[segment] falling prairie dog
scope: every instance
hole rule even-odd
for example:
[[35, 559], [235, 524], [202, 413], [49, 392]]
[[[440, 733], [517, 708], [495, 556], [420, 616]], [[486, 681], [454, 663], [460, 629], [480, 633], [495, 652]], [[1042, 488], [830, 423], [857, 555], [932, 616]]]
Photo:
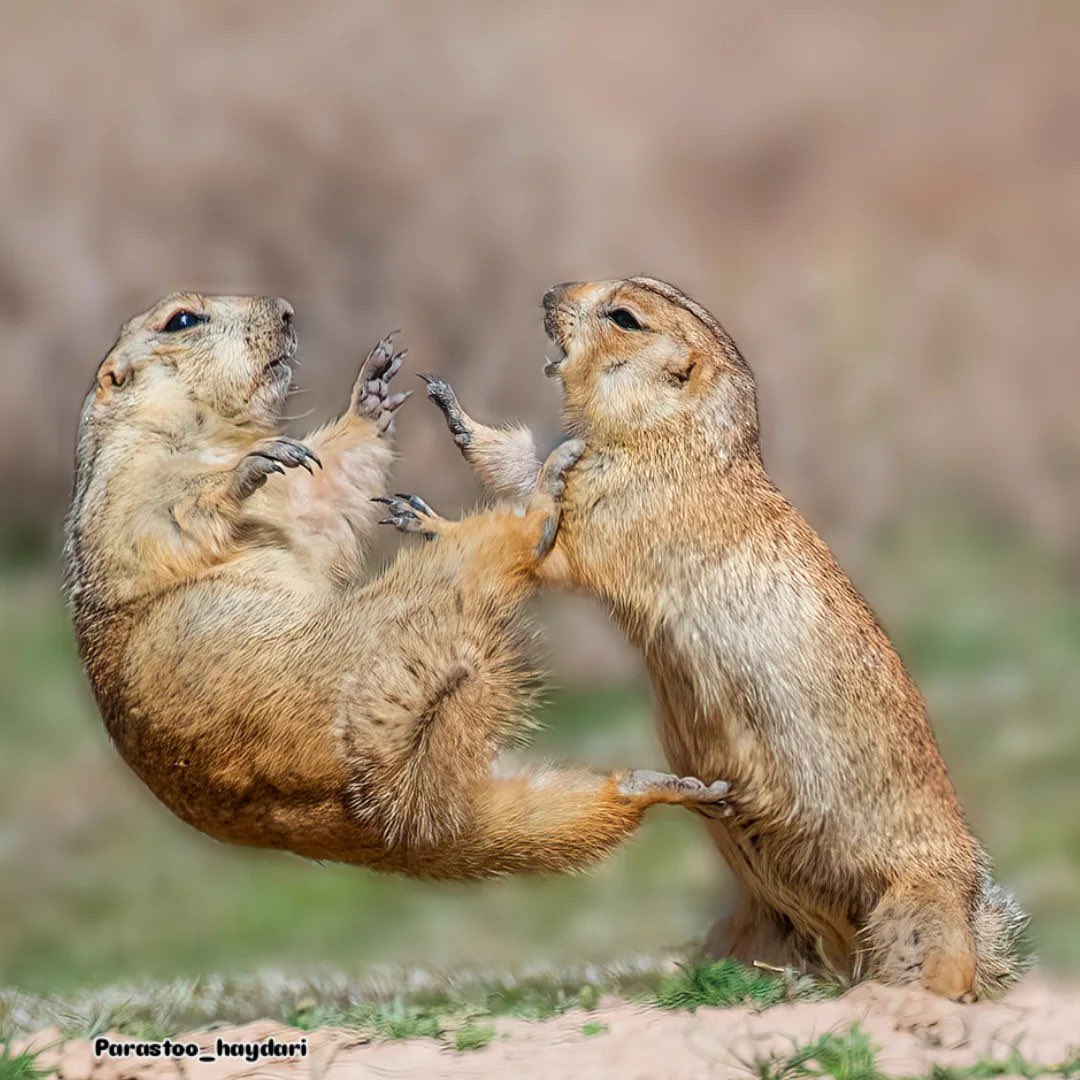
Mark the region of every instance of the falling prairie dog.
[[[586, 452], [568, 479], [557, 546], [540, 571], [546, 579], [602, 596], [625, 632], [641, 649], [656, 692], [662, 741], [674, 770], [731, 781], [730, 816], [708, 821], [708, 829], [737, 879], [732, 913], [709, 935], [707, 950], [747, 961], [829, 968], [852, 977], [864, 971], [893, 983], [918, 982], [951, 998], [966, 999], [1007, 986], [1020, 970], [1016, 947], [1026, 919], [1010, 896], [990, 881], [988, 861], [965, 821], [929, 724], [923, 700], [883, 630], [822, 541], [772, 482], [761, 463], [755, 381], [737, 347], [712, 315], [671, 285], [646, 278], [557, 286], [544, 297], [545, 327], [560, 354], [545, 369], [563, 385], [565, 430], [585, 441]], [[501, 492], [529, 490], [538, 470], [532, 435], [523, 428], [489, 428], [470, 419], [444, 381], [429, 377], [428, 393], [444, 411], [456, 442], [490, 488]]]
[[[675, 802], [707, 813], [721, 804], [725, 786], [642, 771], [606, 777], [585, 770], [499, 769], [495, 756], [508, 739], [521, 733], [525, 672], [517, 616], [556, 534], [563, 478], [581, 447], [565, 446], [552, 455], [523, 505], [504, 507], [454, 523], [439, 518], [417, 497], [378, 498], [391, 458], [389, 436], [393, 412], [405, 398], [388, 387], [403, 358], [386, 339], [367, 357], [344, 416], [299, 442], [278, 434], [296, 343], [291, 306], [279, 299], [172, 295], [125, 325], [84, 403], [78, 436], [76, 481], [65, 550], [68, 588], [80, 653], [110, 735], [132, 769], [176, 815], [219, 840], [426, 876], [452, 878], [576, 868], [595, 860], [635, 829], [646, 806]], [[421, 533], [435, 541], [401, 554], [381, 577], [367, 585], [360, 580], [364, 541], [380, 512], [401, 531]]]

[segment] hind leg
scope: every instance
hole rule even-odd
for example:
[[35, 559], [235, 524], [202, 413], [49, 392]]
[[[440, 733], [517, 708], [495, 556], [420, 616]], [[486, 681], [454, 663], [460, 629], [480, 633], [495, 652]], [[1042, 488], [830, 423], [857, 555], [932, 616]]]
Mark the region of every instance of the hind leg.
[[874, 909], [863, 932], [872, 976], [892, 984], [920, 983], [926, 988], [952, 1000], [971, 1001], [975, 1000], [976, 950], [969, 908], [958, 890], [954, 893], [939, 886], [905, 884], [892, 887]]
[[606, 776], [581, 768], [531, 768], [503, 775], [494, 770], [474, 786], [467, 799], [468, 813], [457, 833], [437, 843], [400, 848], [394, 855], [400, 869], [423, 876], [442, 878], [472, 878], [517, 873], [573, 872], [587, 867], [604, 856], [636, 830], [646, 809], [657, 804], [679, 805], [704, 813], [720, 811], [729, 786], [721, 781], [706, 786], [701, 781], [644, 770]]
[[545, 462], [528, 503], [522, 508], [501, 507], [454, 522], [440, 517], [419, 497], [399, 494], [375, 499], [389, 509], [383, 522], [435, 542], [403, 553], [368, 591], [363, 607], [369, 615], [358, 665], [366, 676], [355, 684], [349, 706], [348, 749], [352, 779], [348, 801], [356, 818], [377, 828], [389, 844], [440, 846], [464, 831], [474, 795], [501, 747], [527, 727], [528, 670], [524, 660], [524, 633], [518, 617], [520, 606], [539, 587], [538, 570], [553, 544], [558, 526], [564, 475], [581, 453], [580, 445], [564, 444]]

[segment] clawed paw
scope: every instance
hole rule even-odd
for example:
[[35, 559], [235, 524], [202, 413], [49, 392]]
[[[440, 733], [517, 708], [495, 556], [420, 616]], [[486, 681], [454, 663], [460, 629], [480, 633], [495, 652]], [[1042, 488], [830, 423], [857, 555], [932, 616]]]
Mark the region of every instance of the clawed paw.
[[571, 439], [563, 442], [552, 451], [541, 467], [529, 505], [531, 509], [544, 511], [543, 525], [535, 551], [536, 556], [542, 559], [549, 553], [554, 545], [561, 518], [561, 502], [566, 486], [565, 477], [584, 453], [585, 445], [581, 439]]
[[398, 331], [394, 331], [382, 339], [370, 352], [364, 362], [353, 390], [351, 408], [354, 413], [375, 422], [380, 432], [388, 431], [391, 427], [396, 411], [411, 396], [411, 391], [395, 394], [390, 394], [390, 382], [400, 369], [408, 350], [394, 351], [394, 339]]
[[695, 786], [686, 792], [687, 797], [684, 805], [706, 818], [718, 819], [731, 816], [734, 810], [726, 798], [730, 790], [730, 784], [724, 781], [715, 781], [707, 785], [698, 779], [691, 778], [680, 778], [680, 782], [684, 783], [692, 781]]
[[268, 476], [274, 473], [284, 474], [286, 469], [300, 466], [313, 473], [313, 466], [322, 467], [320, 459], [310, 448], [296, 440], [282, 436], [264, 440], [256, 444], [255, 448], [244, 457], [236, 468], [236, 479], [238, 492], [241, 498], [246, 498], [265, 483]]
[[620, 782], [619, 789], [622, 794], [642, 796], [657, 792], [670, 793], [673, 797], [670, 801], [683, 805], [707, 817], [722, 817], [731, 814], [726, 799], [731, 787], [726, 781], [715, 781], [709, 785], [695, 777], [682, 777], [650, 770], [633, 770]]
[[561, 443], [549, 454], [542, 467], [537, 482], [537, 490], [552, 497], [557, 501], [564, 495], [566, 475], [579, 461], [585, 450], [585, 442], [580, 439], [567, 439]]
[[468, 418], [461, 407], [454, 390], [443, 378], [430, 373], [420, 373], [419, 377], [425, 382], [428, 396], [443, 413], [448, 427], [457, 445], [464, 450], [472, 443], [473, 436]]
[[430, 541], [436, 537], [445, 521], [418, 495], [399, 494], [377, 497], [371, 500], [389, 507], [390, 515], [379, 520], [378, 524], [392, 524], [399, 532], [420, 534]]

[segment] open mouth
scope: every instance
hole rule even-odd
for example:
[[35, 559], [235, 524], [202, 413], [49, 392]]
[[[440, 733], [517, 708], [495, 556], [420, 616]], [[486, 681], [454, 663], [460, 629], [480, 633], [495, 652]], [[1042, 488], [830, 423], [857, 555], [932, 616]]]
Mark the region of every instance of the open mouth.
[[549, 290], [543, 300], [543, 328], [552, 346], [545, 357], [544, 373], [549, 379], [558, 376], [563, 365], [567, 358], [567, 352], [564, 342], [569, 341], [576, 325], [576, 317], [558, 302], [558, 290]]
[[549, 378], [553, 378], [557, 376], [563, 363], [566, 359], [566, 352], [559, 343], [552, 336], [552, 349], [549, 350], [550, 355], [545, 355], [544, 372], [545, 376]]
[[291, 355], [285, 355], [275, 359], [266, 365], [265, 372], [272, 381], [292, 379], [292, 372]]
[[295, 329], [290, 326], [288, 335], [284, 343], [284, 348], [281, 354], [267, 364], [265, 370], [267, 374], [274, 378], [285, 377], [291, 378], [292, 372], [292, 362], [298, 347], [298, 339]]

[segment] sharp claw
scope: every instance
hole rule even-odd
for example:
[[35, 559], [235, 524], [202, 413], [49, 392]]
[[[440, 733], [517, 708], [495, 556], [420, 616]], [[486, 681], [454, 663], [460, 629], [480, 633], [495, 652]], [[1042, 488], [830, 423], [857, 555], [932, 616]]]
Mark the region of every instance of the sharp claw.
[[412, 394], [412, 391], [406, 391], [390, 397], [383, 402], [383, 409], [388, 412], [396, 411]]
[[455, 393], [448, 383], [441, 377], [429, 372], [424, 373], [420, 373], [419, 377], [427, 384], [429, 396], [441, 404], [443, 398], [452, 398], [456, 397]]
[[373, 497], [370, 501], [377, 503], [388, 505], [392, 505], [392, 501], [389, 497], [383, 496], [378, 497]]
[[378, 524], [382, 525], [389, 524], [396, 525], [397, 519], [393, 517], [388, 517], [379, 519]]
[[433, 512], [428, 504], [420, 497], [414, 494], [400, 493], [395, 493], [395, 498], [402, 500], [409, 504], [413, 509], [431, 516]]

